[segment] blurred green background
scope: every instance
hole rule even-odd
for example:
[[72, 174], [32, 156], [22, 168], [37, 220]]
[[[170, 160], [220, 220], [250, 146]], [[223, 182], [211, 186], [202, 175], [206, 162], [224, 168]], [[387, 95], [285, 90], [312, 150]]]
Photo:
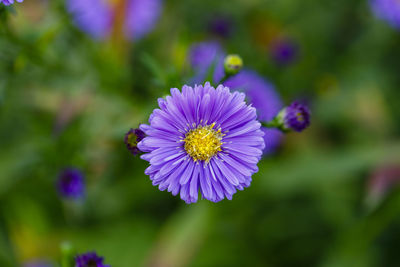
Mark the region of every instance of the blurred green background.
[[[70, 241], [80, 253], [96, 250], [112, 267], [158, 266], [318, 266], [336, 267], [400, 266], [398, 251], [400, 244], [400, 195], [393, 177], [384, 193], [375, 196], [370, 181], [379, 170], [400, 164], [400, 33], [374, 17], [366, 0], [334, 0], [281, 1], [243, 0], [220, 1], [202, 0], [165, 0], [161, 17], [154, 31], [138, 42], [95, 41], [75, 27], [63, 1], [26, 0], [9, 8], [0, 5], [0, 267], [19, 266], [36, 259], [47, 260], [56, 266], [61, 257], [59, 247], [62, 241]], [[301, 134], [288, 134], [276, 154], [264, 158], [259, 164], [260, 171], [254, 175], [251, 187], [234, 195], [233, 200], [214, 203], [203, 200], [187, 206], [180, 198], [158, 190], [144, 173], [147, 163], [130, 154], [123, 141], [124, 133], [146, 120], [157, 103], [156, 99], [168, 93], [171, 87], [181, 87], [192, 74], [186, 56], [191, 45], [205, 40], [218, 40], [227, 52], [241, 54], [246, 67], [255, 69], [273, 83], [287, 104], [296, 98], [307, 99], [312, 111], [312, 126]], [[85, 173], [88, 194], [82, 202], [60, 200], [55, 184], [59, 170], [69, 166], [77, 167]], [[277, 66], [269, 57], [268, 44], [275, 34], [287, 36], [299, 43], [299, 56], [295, 62], [287, 66]], [[229, 17], [233, 31], [228, 38], [215, 37], [209, 30], [209, 21], [218, 16]]]

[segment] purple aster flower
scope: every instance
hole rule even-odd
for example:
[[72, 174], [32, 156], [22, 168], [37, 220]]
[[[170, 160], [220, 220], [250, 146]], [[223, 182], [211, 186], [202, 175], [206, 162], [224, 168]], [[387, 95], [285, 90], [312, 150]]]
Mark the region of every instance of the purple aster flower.
[[60, 173], [57, 183], [58, 190], [63, 197], [76, 199], [82, 197], [84, 193], [85, 190], [84, 177], [81, 171], [77, 169], [71, 168], [67, 168]]
[[95, 252], [90, 252], [83, 254], [79, 255], [75, 258], [76, 266], [74, 267], [110, 267], [110, 265], [107, 265], [103, 263], [104, 258], [103, 257], [99, 257]]
[[[244, 70], [227, 80], [224, 84], [233, 90], [243, 91], [245, 93], [248, 100], [257, 110], [259, 120], [264, 121], [272, 120], [280, 111], [283, 105], [280, 98], [273, 85], [266, 80], [254, 71]], [[262, 128], [263, 132], [265, 133], [264, 138], [266, 146], [264, 150], [264, 154], [270, 154], [274, 152], [280, 144], [283, 136], [280, 130], [274, 129]]]
[[137, 146], [138, 142], [140, 142], [145, 136], [144, 132], [142, 130], [138, 129], [130, 129], [125, 135], [124, 141], [128, 149], [129, 150], [130, 150], [133, 155], [136, 155], [140, 153], [140, 151]]
[[400, 2], [397, 0], [370, 0], [370, 5], [375, 15], [379, 18], [386, 21], [393, 27], [399, 30], [400, 30]]
[[[6, 6], [13, 4], [14, 4], [14, 0], [0, 0], [0, 3], [2, 3]], [[20, 3], [24, 1], [22, 0], [15, 0]]]
[[[67, 8], [72, 15], [75, 22], [82, 30], [97, 39], [103, 39], [108, 37], [111, 33], [115, 24], [115, 17], [124, 16], [123, 23], [123, 30], [126, 38], [138, 40], [153, 29], [158, 19], [161, 12], [162, 4], [161, 0], [125, 0], [126, 2], [113, 1], [109, 0], [67, 0]], [[125, 4], [125, 9], [117, 6], [121, 4]], [[120, 10], [126, 11], [124, 14], [119, 14]]]
[[270, 44], [270, 55], [271, 57], [277, 64], [282, 65], [287, 65], [293, 63], [296, 59], [298, 55], [298, 45], [291, 40], [286, 38], [279, 38], [275, 40]]
[[193, 83], [204, 83], [210, 71], [212, 71], [213, 82], [218, 83], [224, 76], [224, 64], [225, 54], [218, 42], [203, 42], [193, 45], [190, 49], [189, 56], [190, 64], [194, 69], [196, 73], [195, 77], [190, 81]]
[[252, 175], [258, 171], [257, 163], [261, 158], [264, 145], [263, 133], [260, 129], [261, 124], [256, 120], [256, 109], [244, 103], [245, 93], [236, 92], [230, 92], [229, 88], [219, 85], [215, 90], [208, 82], [204, 86], [200, 85], [193, 88], [185, 85], [181, 92], [176, 88], [171, 89], [171, 96], [159, 100], [159, 109], [155, 109], [149, 120], [149, 125], [144, 124], [139, 127], [148, 135], [138, 144], [140, 151], [148, 152], [140, 157], [151, 163], [145, 172], [152, 181], [153, 185], [157, 185], [161, 191], [166, 189], [174, 195], [180, 193], [180, 197], [187, 203], [197, 202], [199, 189], [203, 198], [216, 202], [220, 201], [225, 198], [231, 199], [236, 190], [241, 190], [250, 185]]
[[303, 105], [296, 101], [295, 100], [292, 104], [284, 108], [277, 117], [278, 117], [278, 121], [280, 121], [282, 126], [282, 129], [286, 131], [290, 131], [291, 130], [299, 132], [303, 131], [306, 128], [310, 125], [310, 111], [307, 106]]

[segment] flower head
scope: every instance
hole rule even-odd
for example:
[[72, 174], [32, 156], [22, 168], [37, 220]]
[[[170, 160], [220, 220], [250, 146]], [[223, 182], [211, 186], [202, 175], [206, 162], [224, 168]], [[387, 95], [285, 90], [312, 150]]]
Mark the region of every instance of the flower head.
[[282, 65], [288, 65], [294, 62], [296, 59], [298, 55], [298, 49], [299, 49], [298, 45], [291, 40], [287, 38], [281, 38], [274, 40], [270, 45], [270, 55], [271, 57], [277, 64]]
[[195, 69], [196, 74], [192, 81], [194, 83], [203, 83], [208, 77], [206, 76], [211, 76], [214, 82], [219, 82], [224, 76], [224, 62], [225, 54], [222, 49], [220, 45], [216, 42], [204, 42], [193, 45], [190, 49], [189, 55], [190, 65]]
[[[283, 106], [282, 102], [279, 95], [276, 91], [273, 85], [258, 74], [256, 72], [248, 70], [242, 70], [241, 72], [227, 80], [224, 84], [233, 90], [238, 90], [244, 92], [248, 100], [257, 110], [259, 120], [264, 121], [272, 120], [279, 112]], [[264, 154], [269, 154], [275, 151], [281, 142], [283, 135], [280, 130], [274, 129], [261, 128], [265, 134], [264, 138], [266, 146], [264, 150]]]
[[282, 129], [286, 131], [291, 131], [291, 130], [299, 132], [303, 131], [306, 128], [310, 125], [310, 111], [307, 106], [303, 105], [296, 101], [290, 105], [286, 107], [279, 113], [277, 117], [280, 123], [281, 121]]
[[159, 109], [155, 109], [149, 120], [149, 125], [141, 125], [140, 128], [146, 133], [146, 137], [138, 144], [138, 148], [146, 153], [140, 157], [150, 162], [150, 166], [145, 171], [155, 185], [162, 191], [166, 189], [174, 195], [180, 194], [181, 198], [187, 203], [197, 202], [199, 189], [203, 198], [216, 202], [226, 198], [231, 199], [236, 190], [241, 190], [250, 185], [252, 174], [258, 171], [257, 164], [261, 157], [264, 146], [263, 133], [260, 129], [260, 124], [256, 119], [256, 110], [244, 102], [245, 94], [237, 92], [230, 92], [229, 88], [219, 85], [216, 89], [207, 84], [193, 87], [183, 86], [181, 93], [177, 88], [171, 89], [171, 96], [159, 100]]
[[241, 70], [243, 66], [243, 62], [241, 57], [238, 55], [229, 55], [225, 58], [224, 63], [225, 75], [231, 76], [236, 74]]
[[134, 39], [136, 40], [141, 38], [153, 29], [158, 19], [161, 12], [162, 3], [161, 0], [124, 0], [126, 1], [118, 0], [67, 0], [67, 6], [68, 10], [72, 15], [75, 23], [85, 32], [97, 39], [103, 39], [109, 36], [115, 27], [119, 27], [117, 20], [122, 18], [122, 30], [127, 39]]
[[70, 198], [75, 198], [73, 199], [79, 198], [83, 196], [85, 190], [84, 177], [81, 171], [77, 169], [71, 168], [67, 168], [60, 173], [59, 176], [57, 183], [58, 190], [63, 197]]
[[[14, 0], [0, 0], [0, 4], [2, 3], [6, 6], [13, 4], [14, 4]], [[24, 1], [22, 0], [15, 0], [20, 3]]]
[[133, 155], [136, 155], [140, 153], [140, 151], [137, 147], [137, 145], [145, 136], [144, 132], [142, 130], [138, 129], [130, 129], [125, 135], [124, 141], [128, 149], [129, 150], [130, 150]]
[[110, 267], [110, 265], [107, 265], [103, 264], [104, 257], [100, 257], [94, 252], [89, 252], [84, 254], [79, 255], [75, 258], [76, 266], [77, 267]]
[[386, 21], [394, 28], [400, 30], [400, 2], [397, 0], [370, 0], [370, 5], [374, 13], [377, 17]]

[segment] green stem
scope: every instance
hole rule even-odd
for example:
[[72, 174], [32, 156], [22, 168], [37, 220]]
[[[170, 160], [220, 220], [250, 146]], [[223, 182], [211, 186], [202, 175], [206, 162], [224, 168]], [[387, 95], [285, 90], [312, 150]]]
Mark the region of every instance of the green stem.
[[233, 75], [227, 75], [226, 72], [224, 76], [219, 82], [219, 84], [223, 84], [226, 80], [232, 76]]
[[276, 123], [277, 122], [273, 120], [268, 122], [262, 121], [261, 122], [262, 126], [266, 128], [279, 128], [279, 125]]
[[75, 250], [73, 246], [68, 242], [65, 242], [61, 244], [61, 267], [74, 267], [75, 265], [74, 260]]
[[287, 133], [289, 131], [285, 129], [284, 130], [282, 123], [281, 125], [275, 117], [273, 120], [267, 122], [265, 121], [260, 121], [260, 122], [262, 126], [262, 127], [269, 128], [275, 128], [283, 132], [283, 133]]

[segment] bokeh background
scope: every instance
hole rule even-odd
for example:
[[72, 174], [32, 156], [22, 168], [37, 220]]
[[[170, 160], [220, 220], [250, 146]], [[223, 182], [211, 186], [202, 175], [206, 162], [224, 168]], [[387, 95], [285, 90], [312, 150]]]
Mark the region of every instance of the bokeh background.
[[[36, 261], [46, 262], [51, 266], [59, 266], [61, 242], [70, 241], [79, 253], [95, 251], [114, 267], [159, 266], [400, 266], [400, 192], [395, 188], [400, 178], [400, 32], [383, 20], [376, 18], [367, 0], [323, 0], [291, 1], [233, 0], [229, 1], [193, 0], [164, 0], [160, 16], [153, 30], [139, 40], [129, 40], [117, 35], [99, 40], [80, 30], [67, 10], [65, 1], [26, 0], [7, 8], [0, 3], [0, 267], [19, 266]], [[148, 163], [129, 153], [123, 141], [124, 133], [147, 120], [159, 97], [168, 93], [170, 88], [188, 83], [193, 74], [187, 56], [192, 45], [205, 41], [218, 41], [225, 51], [241, 55], [246, 67], [253, 69], [274, 85], [285, 103], [300, 99], [308, 103], [312, 112], [312, 126], [303, 132], [287, 134], [278, 150], [261, 161], [250, 187], [236, 194], [233, 199], [215, 203], [204, 201], [189, 205], [167, 192], [160, 192], [143, 172]], [[66, 200], [59, 195], [55, 185], [60, 171], [68, 166], [78, 168], [85, 174], [86, 194], [80, 201]], [[294, 59], [284, 64], [277, 62], [272, 53], [273, 41], [282, 38], [296, 44]]]

